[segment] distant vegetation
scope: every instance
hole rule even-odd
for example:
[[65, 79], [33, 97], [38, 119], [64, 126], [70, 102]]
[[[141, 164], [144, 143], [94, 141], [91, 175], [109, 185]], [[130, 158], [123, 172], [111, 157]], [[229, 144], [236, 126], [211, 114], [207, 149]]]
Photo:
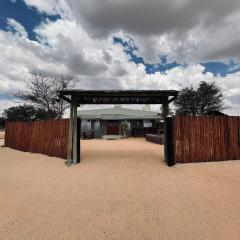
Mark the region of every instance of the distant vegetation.
[[74, 87], [74, 82], [72, 78], [63, 76], [57, 77], [50, 76], [45, 74], [33, 72], [30, 77], [26, 82], [26, 91], [18, 91], [15, 95], [15, 97], [23, 102], [23, 104], [18, 106], [5, 109], [0, 117], [0, 129], [5, 127], [5, 121], [7, 120], [11, 121], [15, 120], [28, 121], [32, 120], [49, 119], [54, 119], [63, 117], [64, 112], [69, 106], [68, 102], [58, 99], [57, 92], [59, 90], [61, 90]]
[[5, 119], [2, 117], [0, 117], [0, 130], [5, 128]]
[[217, 86], [215, 82], [209, 83], [202, 81], [199, 85], [197, 89], [194, 89], [193, 86], [186, 88], [182, 89], [176, 101], [175, 100], [176, 111], [176, 115], [180, 115], [203, 116], [213, 111], [221, 111], [225, 109], [224, 107], [223, 98], [223, 93], [220, 87]]
[[37, 108], [31, 105], [29, 105], [23, 104], [25, 105], [14, 106], [16, 107], [11, 107], [3, 111], [3, 115], [2, 113], [3, 119], [6, 119], [10, 121], [18, 120], [23, 121], [38, 120], [43, 119], [47, 119], [49, 118], [48, 113], [47, 111], [43, 109]]
[[[56, 91], [74, 87], [73, 79], [69, 77], [54, 77], [39, 73], [32, 73], [30, 79], [26, 81], [26, 91], [19, 91], [15, 96], [25, 104], [5, 109], [0, 119], [0, 129], [4, 128], [6, 119], [11, 121], [16, 120], [26, 121], [45, 119], [54, 119], [63, 117], [64, 111], [70, 106], [67, 102], [58, 99]], [[209, 83], [202, 81], [195, 90], [193, 86], [182, 89], [175, 103], [176, 109], [176, 114], [180, 115], [203, 116], [212, 111], [221, 111], [224, 109], [223, 98], [223, 91], [214, 83]]]

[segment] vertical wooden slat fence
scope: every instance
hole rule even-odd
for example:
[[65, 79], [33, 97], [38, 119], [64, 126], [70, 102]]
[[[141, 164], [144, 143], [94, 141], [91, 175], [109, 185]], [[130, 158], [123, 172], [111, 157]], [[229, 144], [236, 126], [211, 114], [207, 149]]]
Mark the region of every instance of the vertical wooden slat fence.
[[175, 163], [205, 162], [214, 161], [235, 160], [240, 159], [240, 117], [226, 117], [206, 116], [202, 117], [180, 116], [175, 116], [173, 122], [173, 135], [174, 159]]
[[14, 122], [7, 122], [5, 132], [5, 146], [18, 150], [28, 152], [45, 154], [46, 155], [63, 158], [67, 159], [67, 147], [68, 135], [69, 119], [62, 119], [58, 120], [46, 120], [27, 122], [22, 122], [18, 121]]

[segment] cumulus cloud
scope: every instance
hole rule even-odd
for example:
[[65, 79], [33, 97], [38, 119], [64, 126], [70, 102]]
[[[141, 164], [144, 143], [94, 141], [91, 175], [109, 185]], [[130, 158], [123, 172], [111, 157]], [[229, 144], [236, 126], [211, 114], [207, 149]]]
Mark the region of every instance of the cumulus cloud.
[[[46, 21], [34, 29], [37, 41], [29, 40], [26, 31], [22, 25], [13, 19], [7, 20], [11, 31], [0, 31], [0, 47], [1, 51], [0, 66], [0, 91], [9, 92], [24, 88], [24, 80], [29, 77], [29, 71], [41, 71], [51, 74], [73, 76], [79, 88], [90, 89], [179, 89], [191, 85], [195, 86], [201, 81], [215, 81], [223, 88], [227, 106], [232, 106], [226, 111], [232, 114], [240, 113], [239, 86], [240, 73], [230, 74], [224, 77], [214, 75], [210, 73], [204, 73], [204, 67], [198, 63], [210, 60], [228, 61], [234, 58], [239, 59], [240, 55], [239, 48], [240, 37], [238, 23], [240, 19], [239, 10], [240, 1], [205, 0], [201, 1], [185, 0], [162, 1], [158, 0], [145, 1], [141, 0], [104, 0], [100, 1], [94, 0], [85, 1], [69, 0], [51, 0], [47, 1], [31, 0], [24, 0], [28, 5], [48, 14], [59, 14], [63, 17], [54, 22]], [[166, 55], [169, 61], [176, 61], [188, 65], [176, 67], [163, 73], [147, 74], [144, 65], [131, 62], [121, 46], [113, 43], [114, 35], [128, 41], [130, 36], [138, 48], [134, 53], [143, 57], [146, 62], [158, 64], [160, 55]]]
[[160, 0], [104, 0], [100, 1], [96, 0], [81, 1], [75, 0], [51, 0], [47, 1], [33, 0], [24, 0], [29, 6], [37, 8], [41, 12], [45, 12], [49, 14], [59, 14], [65, 19], [76, 19], [80, 25], [84, 27], [88, 33], [95, 38], [104, 38], [121, 33], [123, 37], [130, 36], [134, 39], [139, 47], [139, 54], [143, 56], [148, 62], [155, 63], [159, 61], [159, 55], [168, 55], [169, 60], [175, 60], [181, 63], [194, 63], [210, 61], [229, 61], [229, 58], [239, 61], [240, 57], [240, 48], [239, 44], [240, 40], [240, 27], [238, 23], [240, 20], [240, 2], [237, 0], [204, 0], [200, 1], [194, 0], [174, 0], [170, 1]]
[[70, 17], [70, 10], [68, 9], [68, 5], [65, 0], [50, 0], [46, 1], [40, 0], [23, 0], [29, 7], [33, 7], [37, 9], [39, 12], [44, 13], [51, 14], [49, 15], [59, 14], [63, 17]]
[[75, 16], [97, 31], [100, 30], [100, 34], [105, 32], [123, 29], [131, 33], [155, 35], [165, 33], [176, 30], [187, 30], [199, 25], [207, 26], [212, 25], [221, 24], [224, 18], [234, 13], [239, 11], [239, 0], [234, 0], [225, 1], [223, 0], [205, 0], [201, 1], [189, 0], [175, 0], [171, 1], [157, 0], [151, 0], [147, 1], [143, 0], [112, 0], [114, 1], [106, 0], [100, 1], [96, 0], [82, 1], [71, 1], [68, 2]]
[[18, 35], [26, 38], [28, 37], [28, 34], [23, 26], [18, 22], [12, 18], [8, 18], [7, 21], [7, 26], [8, 24], [7, 28], [11, 31], [12, 31]]
[[[239, 38], [240, 4], [239, 0], [231, 0], [227, 1], [221, 0], [205, 0], [201, 1], [191, 0], [175, 0], [171, 1], [159, 0], [151, 0], [147, 1], [143, 0], [112, 0], [114, 1], [106, 0], [101, 1], [95, 0], [83, 1], [71, 0], [67, 0], [68, 5], [75, 17], [84, 26], [92, 36], [103, 37], [123, 31], [127, 35], [131, 35], [134, 39], [138, 39], [138, 44], [144, 57], [149, 60], [156, 61], [159, 59], [159, 54], [169, 53], [176, 59], [180, 61], [203, 61], [225, 59], [231, 57], [240, 58], [239, 48]], [[234, 36], [230, 40], [228, 36]]]

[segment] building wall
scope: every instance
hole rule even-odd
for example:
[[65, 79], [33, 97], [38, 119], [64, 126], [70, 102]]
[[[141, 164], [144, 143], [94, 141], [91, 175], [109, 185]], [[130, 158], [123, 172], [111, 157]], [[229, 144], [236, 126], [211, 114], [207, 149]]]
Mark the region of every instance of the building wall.
[[90, 134], [91, 136], [92, 132], [94, 132], [95, 139], [96, 138], [101, 138], [102, 136], [102, 122], [97, 120], [82, 120], [81, 125], [81, 135], [82, 135], [84, 131], [88, 137]]
[[[81, 127], [81, 135], [85, 132], [87, 136], [92, 134], [93, 131], [94, 133], [95, 138], [102, 138], [102, 136], [107, 134], [107, 121], [105, 120], [82, 120]], [[129, 120], [129, 127], [126, 131], [126, 136], [130, 137], [131, 135], [132, 137], [133, 128], [138, 126], [139, 127], [146, 127], [151, 125], [147, 125], [148, 121], [152, 123], [152, 127], [156, 127], [156, 120]], [[121, 129], [120, 128], [120, 124], [121, 120], [119, 120], [119, 135], [122, 135]]]

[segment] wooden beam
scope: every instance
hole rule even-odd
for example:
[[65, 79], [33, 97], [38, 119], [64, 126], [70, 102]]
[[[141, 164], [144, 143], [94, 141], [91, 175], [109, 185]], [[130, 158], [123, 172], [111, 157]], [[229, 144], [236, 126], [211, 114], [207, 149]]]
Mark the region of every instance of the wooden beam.
[[77, 109], [76, 98], [77, 97], [73, 96], [73, 122], [72, 135], [73, 139], [72, 156], [73, 164], [77, 164]]
[[77, 120], [77, 163], [80, 163], [81, 159], [81, 148], [80, 150], [81, 146], [80, 141], [82, 140], [80, 140], [81, 138], [81, 120], [79, 117]]
[[[68, 102], [71, 100], [67, 96], [76, 97], [77, 101], [77, 104], [163, 104], [168, 97], [174, 97], [178, 95], [178, 91], [172, 90], [79, 90], [75, 89], [73, 90], [68, 89], [62, 90], [57, 92], [58, 96]], [[173, 102], [173, 98], [169, 100]]]
[[166, 142], [166, 159], [168, 166], [171, 166], [175, 165], [174, 152], [174, 140], [173, 127], [174, 119], [171, 117], [167, 117], [166, 120], [166, 137], [167, 135]]
[[70, 114], [69, 125], [68, 140], [67, 157], [67, 166], [71, 166], [72, 160], [72, 156], [73, 140], [73, 134], [72, 136], [73, 130], [72, 132], [73, 128], [73, 103], [71, 100], [70, 109]]
[[165, 121], [167, 117], [169, 112], [169, 105], [167, 100], [163, 105], [163, 115]]
[[172, 97], [172, 98], [168, 100], [168, 103], [170, 103], [176, 100], [178, 96], [176, 96]]
[[70, 99], [63, 95], [60, 95], [60, 98], [68, 102], [69, 103], [71, 103], [71, 99]]
[[168, 101], [166, 101], [163, 105], [163, 109], [164, 125], [164, 154], [165, 160], [167, 163], [167, 125], [166, 120], [168, 115], [169, 109]]

